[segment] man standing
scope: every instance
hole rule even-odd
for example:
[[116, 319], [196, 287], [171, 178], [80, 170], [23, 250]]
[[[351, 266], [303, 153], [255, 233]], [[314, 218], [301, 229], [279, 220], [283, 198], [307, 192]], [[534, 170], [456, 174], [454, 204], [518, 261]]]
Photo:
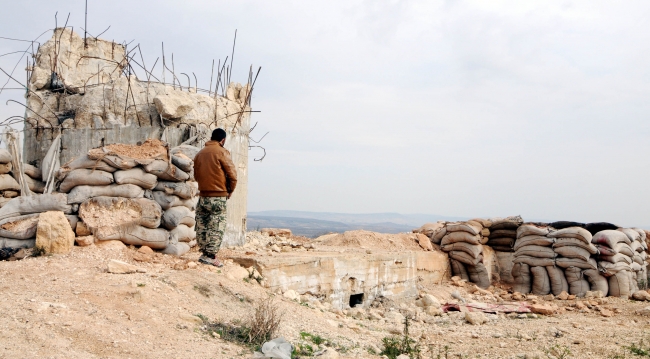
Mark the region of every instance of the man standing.
[[223, 265], [216, 256], [220, 248], [226, 227], [226, 203], [235, 189], [237, 181], [237, 173], [229, 152], [223, 147], [226, 139], [226, 132], [220, 127], [212, 131], [211, 140], [206, 143], [204, 148], [198, 152], [194, 159], [194, 176], [199, 186], [200, 196], [196, 211], [196, 224], [197, 240], [202, 254], [198, 261], [204, 264], [222, 267]]

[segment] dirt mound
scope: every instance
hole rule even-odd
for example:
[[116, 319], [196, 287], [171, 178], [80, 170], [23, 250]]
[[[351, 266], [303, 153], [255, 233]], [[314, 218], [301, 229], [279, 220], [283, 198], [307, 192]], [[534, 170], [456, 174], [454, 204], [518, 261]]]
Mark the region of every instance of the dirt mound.
[[107, 145], [101, 148], [93, 149], [88, 152], [97, 152], [98, 155], [116, 155], [118, 156], [136, 159], [159, 159], [168, 160], [168, 152], [164, 142], [156, 139], [148, 139], [141, 145], [115, 144]]
[[341, 234], [332, 234], [323, 236], [316, 239], [322, 245], [336, 247], [352, 247], [370, 249], [397, 250], [422, 250], [417, 241], [417, 234], [412, 233], [386, 234], [362, 230], [356, 230], [354, 231], [348, 231]]

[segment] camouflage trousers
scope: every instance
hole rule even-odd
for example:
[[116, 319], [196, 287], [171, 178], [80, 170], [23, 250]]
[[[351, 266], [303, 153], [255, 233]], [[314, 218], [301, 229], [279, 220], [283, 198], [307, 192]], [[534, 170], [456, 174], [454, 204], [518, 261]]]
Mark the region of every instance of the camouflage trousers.
[[220, 248], [226, 227], [226, 207], [227, 197], [200, 197], [196, 211], [196, 239], [202, 253], [207, 256], [211, 257], [215, 257]]

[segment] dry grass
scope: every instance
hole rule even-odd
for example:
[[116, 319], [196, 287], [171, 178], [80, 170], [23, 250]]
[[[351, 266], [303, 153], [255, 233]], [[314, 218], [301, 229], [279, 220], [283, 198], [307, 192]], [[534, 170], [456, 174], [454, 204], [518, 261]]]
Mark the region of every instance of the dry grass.
[[269, 340], [275, 338], [281, 324], [283, 315], [280, 311], [276, 303], [270, 298], [260, 300], [252, 317], [248, 320], [247, 327], [251, 329], [248, 335], [248, 342], [255, 345], [260, 345]]

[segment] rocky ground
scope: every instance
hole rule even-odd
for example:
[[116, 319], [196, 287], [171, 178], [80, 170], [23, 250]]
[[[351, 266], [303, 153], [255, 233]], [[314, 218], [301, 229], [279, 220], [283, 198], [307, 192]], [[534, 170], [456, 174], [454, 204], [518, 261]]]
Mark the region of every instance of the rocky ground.
[[[333, 310], [324, 303], [268, 291], [251, 279], [244, 268], [229, 262], [222, 270], [197, 264], [198, 253], [193, 251], [180, 258], [128, 248], [119, 242], [108, 241], [102, 244], [74, 248], [70, 254], [37, 257], [16, 261], [0, 262], [0, 313], [0, 358], [249, 358], [253, 356], [251, 348], [228, 341], [207, 331], [204, 321], [238, 324], [247, 322], [259, 300], [271, 297], [284, 315], [279, 334], [295, 345], [312, 347], [316, 353], [330, 347], [326, 357], [357, 358], [376, 358], [383, 347], [382, 338], [401, 333], [405, 314], [413, 317], [409, 332], [420, 346], [424, 358], [635, 358], [630, 347], [649, 340], [645, 332], [650, 328], [650, 317], [644, 315], [647, 303], [614, 298], [560, 299], [549, 297], [513, 297], [505, 287], [483, 291], [461, 281], [451, 281], [442, 285], [421, 284], [421, 300], [398, 303], [389, 301], [375, 302], [372, 309]], [[542, 314], [468, 314], [460, 312], [442, 314], [437, 303], [453, 302], [503, 303], [517, 299], [524, 300]], [[115, 274], [106, 269], [113, 259], [131, 264], [135, 273]]]

